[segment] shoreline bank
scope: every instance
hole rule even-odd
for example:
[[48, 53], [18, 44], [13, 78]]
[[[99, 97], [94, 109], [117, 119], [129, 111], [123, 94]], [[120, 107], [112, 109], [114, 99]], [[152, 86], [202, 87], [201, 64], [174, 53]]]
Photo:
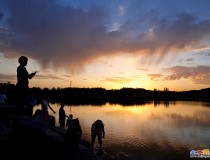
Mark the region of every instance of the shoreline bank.
[[[36, 122], [32, 118], [24, 116], [20, 117], [17, 117], [15, 111], [15, 105], [0, 105], [0, 141], [1, 145], [0, 150], [1, 157], [5, 157], [5, 159], [15, 158], [28, 159], [36, 159], [41, 157], [45, 159], [49, 159], [50, 160], [55, 158], [64, 159], [69, 158], [67, 159], [84, 160], [103, 160], [104, 158], [97, 155], [91, 152], [90, 151], [87, 145], [88, 143], [83, 140], [81, 144], [76, 148], [69, 147], [72, 145], [65, 143], [64, 137], [66, 130], [62, 128], [54, 126], [53, 125], [45, 127], [41, 125]], [[105, 159], [111, 159], [106, 157]]]

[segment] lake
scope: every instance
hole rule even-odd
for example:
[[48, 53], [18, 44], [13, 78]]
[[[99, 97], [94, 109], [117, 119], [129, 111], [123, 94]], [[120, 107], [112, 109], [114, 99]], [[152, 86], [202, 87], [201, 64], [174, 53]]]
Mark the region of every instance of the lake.
[[[111, 104], [107, 103], [104, 105], [99, 106], [95, 105], [78, 105], [74, 106], [66, 105], [64, 109], [67, 115], [73, 114], [74, 118], [79, 118], [83, 133], [82, 138], [86, 140], [90, 141], [90, 129], [92, 124], [95, 120], [100, 119], [104, 122], [106, 135], [103, 141], [103, 147], [105, 152], [114, 159], [119, 160], [135, 160], [144, 159], [142, 160], [177, 159], [182, 160], [190, 159], [190, 152], [199, 150], [210, 149], [210, 102], [188, 101], [171, 101], [169, 102], [150, 102], [139, 105], [125, 106], [117, 104]], [[54, 114], [49, 110], [51, 115], [54, 115], [56, 119], [56, 126], [59, 126], [58, 121], [58, 117], [59, 105], [55, 104], [51, 104], [51, 107], [57, 112]], [[98, 147], [97, 138], [94, 147]], [[33, 108], [34, 110], [41, 107], [39, 105]]]

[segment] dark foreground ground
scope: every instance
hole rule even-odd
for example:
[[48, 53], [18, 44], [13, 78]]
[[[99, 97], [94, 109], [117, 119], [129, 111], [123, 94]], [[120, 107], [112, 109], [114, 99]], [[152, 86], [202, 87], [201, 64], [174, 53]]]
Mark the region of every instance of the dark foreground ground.
[[70, 142], [66, 142], [64, 136], [65, 138], [65, 129], [51, 125], [45, 126], [36, 122], [33, 118], [31, 118], [24, 116], [19, 117], [15, 115], [15, 106], [11, 105], [0, 105], [0, 160], [9, 159], [34, 160], [40, 159], [51, 160], [53, 159], [66, 160], [111, 160], [111, 158], [103, 154], [98, 153], [98, 154], [94, 153], [89, 150], [89, 142], [82, 140], [81, 144], [77, 147], [72, 147]]

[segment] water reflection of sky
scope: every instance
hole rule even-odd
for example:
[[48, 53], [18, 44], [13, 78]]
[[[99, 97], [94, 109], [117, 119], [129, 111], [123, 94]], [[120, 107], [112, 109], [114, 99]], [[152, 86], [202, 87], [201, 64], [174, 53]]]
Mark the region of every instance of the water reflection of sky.
[[[155, 108], [153, 103], [143, 104], [145, 105], [126, 106], [107, 104], [103, 106], [67, 106], [64, 108], [68, 116], [71, 112], [75, 118], [79, 118], [85, 138], [89, 138], [90, 134], [90, 127], [93, 121], [97, 119], [101, 119], [105, 122], [106, 138], [104, 139], [106, 147], [115, 146], [122, 149], [127, 146], [133, 153], [135, 149], [148, 150], [156, 146], [163, 150], [170, 148], [175, 150], [181, 147], [188, 147], [189, 150], [194, 149], [210, 148], [210, 141], [209, 137], [210, 133], [210, 107], [205, 107], [200, 103], [190, 102], [192, 103], [182, 102], [176, 102], [165, 107], [164, 104], [158, 104]], [[56, 122], [58, 122], [58, 114], [59, 106], [55, 105], [51, 105], [56, 111]], [[122, 152], [125, 154], [130, 154], [128, 153]], [[50, 114], [54, 114], [50, 112]]]

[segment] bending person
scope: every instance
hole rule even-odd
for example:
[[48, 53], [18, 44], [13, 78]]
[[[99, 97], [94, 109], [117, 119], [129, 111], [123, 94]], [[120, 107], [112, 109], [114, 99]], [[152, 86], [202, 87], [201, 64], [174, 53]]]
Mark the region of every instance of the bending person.
[[102, 121], [103, 120], [97, 120], [92, 124], [91, 131], [91, 150], [93, 150], [96, 136], [98, 139], [100, 150], [102, 150], [102, 138], [105, 138], [105, 134], [104, 125]]

